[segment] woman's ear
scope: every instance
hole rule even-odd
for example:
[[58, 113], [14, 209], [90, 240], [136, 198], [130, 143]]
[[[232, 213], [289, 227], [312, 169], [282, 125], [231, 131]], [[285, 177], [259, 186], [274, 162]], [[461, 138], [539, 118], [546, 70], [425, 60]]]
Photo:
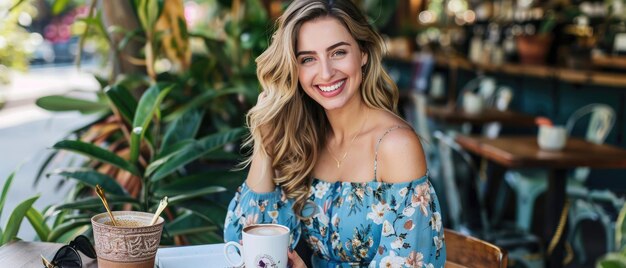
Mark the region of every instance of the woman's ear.
[[365, 52], [361, 52], [362, 54], [362, 62], [361, 67], [365, 66], [367, 64], [368, 58], [368, 54]]

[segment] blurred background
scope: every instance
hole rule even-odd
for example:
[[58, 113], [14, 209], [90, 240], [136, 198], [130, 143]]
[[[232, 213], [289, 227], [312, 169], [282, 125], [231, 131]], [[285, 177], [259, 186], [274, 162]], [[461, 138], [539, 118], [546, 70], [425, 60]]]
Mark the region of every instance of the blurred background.
[[[153, 210], [163, 196], [170, 196], [164, 244], [204, 244], [221, 242], [226, 205], [245, 177], [245, 171], [233, 169], [248, 151], [239, 149], [245, 133], [245, 113], [256, 101], [260, 87], [255, 76], [255, 58], [267, 47], [275, 20], [290, 1], [272, 0], [93, 0], [0, 0], [0, 182], [4, 187], [0, 197], [0, 223], [3, 244], [17, 236], [23, 240], [65, 242], [77, 234], [90, 232], [89, 217], [103, 209], [92, 188], [102, 184], [116, 209]], [[558, 229], [545, 233], [549, 167], [510, 167], [505, 170], [455, 142], [458, 135], [495, 139], [510, 136], [536, 136], [542, 126], [564, 126], [568, 136], [626, 151], [626, 106], [626, 11], [623, 0], [584, 1], [576, 0], [354, 0], [384, 37], [388, 51], [383, 63], [401, 91], [399, 112], [422, 136], [432, 181], [442, 201], [445, 226], [492, 242], [509, 250], [511, 267], [544, 267], [558, 252], [559, 266], [582, 267], [626, 265], [623, 244], [626, 162], [616, 169], [567, 167], [564, 206], [558, 208]]]

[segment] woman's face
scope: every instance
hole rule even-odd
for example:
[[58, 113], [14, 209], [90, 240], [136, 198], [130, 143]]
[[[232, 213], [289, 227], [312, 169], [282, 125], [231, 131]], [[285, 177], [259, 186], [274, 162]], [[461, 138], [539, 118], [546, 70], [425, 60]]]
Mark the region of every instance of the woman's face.
[[298, 65], [298, 74], [299, 83], [306, 93], [326, 110], [331, 110], [343, 107], [348, 103], [359, 100], [360, 96], [359, 90], [362, 79], [361, 67], [367, 62], [367, 54], [361, 51], [356, 41], [344, 26], [336, 18], [325, 17], [303, 23], [298, 34], [298, 40], [296, 50], [296, 54]]

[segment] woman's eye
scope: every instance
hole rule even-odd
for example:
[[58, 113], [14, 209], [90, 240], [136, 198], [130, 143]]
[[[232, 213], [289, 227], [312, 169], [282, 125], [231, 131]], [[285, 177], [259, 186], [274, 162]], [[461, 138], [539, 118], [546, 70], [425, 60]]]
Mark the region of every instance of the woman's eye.
[[334, 56], [342, 56], [348, 53], [345, 52], [347, 51], [342, 50], [338, 50], [334, 52], [333, 55]]
[[303, 64], [313, 61], [313, 58], [309, 57], [306, 57], [301, 59], [301, 63]]

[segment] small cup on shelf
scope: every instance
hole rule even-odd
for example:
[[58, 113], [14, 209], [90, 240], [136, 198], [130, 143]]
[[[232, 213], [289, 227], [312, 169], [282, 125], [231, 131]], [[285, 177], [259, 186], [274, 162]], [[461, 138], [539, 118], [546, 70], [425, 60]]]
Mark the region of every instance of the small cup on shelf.
[[465, 92], [463, 95], [463, 100], [462, 105], [463, 109], [467, 114], [474, 115], [481, 113], [484, 107], [484, 102], [482, 97], [478, 94], [471, 92]]
[[561, 150], [565, 147], [567, 140], [567, 130], [562, 126], [540, 125], [538, 135], [538, 143], [539, 147], [543, 150], [552, 151], [557, 151]]

